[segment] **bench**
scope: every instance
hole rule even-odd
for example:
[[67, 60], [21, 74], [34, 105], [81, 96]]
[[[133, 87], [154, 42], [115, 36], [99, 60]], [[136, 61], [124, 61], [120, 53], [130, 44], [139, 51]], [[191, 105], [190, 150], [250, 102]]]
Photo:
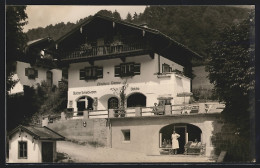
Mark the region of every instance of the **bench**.
[[201, 142], [195, 142], [189, 141], [185, 144], [184, 149], [185, 149], [184, 154], [187, 155], [203, 155], [205, 154], [206, 144], [202, 144]]

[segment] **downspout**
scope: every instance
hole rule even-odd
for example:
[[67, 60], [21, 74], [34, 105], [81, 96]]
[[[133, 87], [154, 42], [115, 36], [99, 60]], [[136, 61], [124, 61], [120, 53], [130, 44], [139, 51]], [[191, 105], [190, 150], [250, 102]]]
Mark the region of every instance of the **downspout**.
[[158, 74], [160, 74], [160, 55], [158, 53]]

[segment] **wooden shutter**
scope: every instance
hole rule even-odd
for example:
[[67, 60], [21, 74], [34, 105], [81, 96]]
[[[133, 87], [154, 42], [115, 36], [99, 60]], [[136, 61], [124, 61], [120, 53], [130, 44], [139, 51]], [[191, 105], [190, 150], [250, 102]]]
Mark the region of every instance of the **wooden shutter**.
[[118, 66], [115, 66], [115, 77], [120, 77], [120, 73], [121, 69], [119, 64]]
[[28, 68], [25, 68], [25, 76], [28, 76]]
[[34, 77], [37, 78], [38, 78], [38, 70], [34, 69]]
[[97, 78], [103, 78], [103, 67], [97, 67], [96, 71], [97, 69]]
[[85, 80], [85, 69], [80, 69], [80, 80]]
[[134, 64], [134, 75], [140, 75], [140, 64], [138, 63], [139, 64]]
[[134, 63], [130, 63], [129, 67], [130, 65], [130, 70], [129, 74], [130, 76], [134, 76], [135, 72], [134, 74], [134, 66], [135, 64]]

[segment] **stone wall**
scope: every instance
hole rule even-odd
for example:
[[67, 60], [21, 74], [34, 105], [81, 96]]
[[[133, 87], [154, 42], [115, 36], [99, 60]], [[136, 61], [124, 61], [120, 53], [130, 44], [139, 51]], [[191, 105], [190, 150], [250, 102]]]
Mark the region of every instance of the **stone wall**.
[[[72, 120], [62, 120], [56, 121], [53, 123], [49, 123], [48, 126], [50, 128], [62, 135], [66, 137], [66, 139], [76, 141], [80, 143], [86, 143], [95, 146], [106, 146], [107, 144], [107, 136], [106, 119], [76, 119]], [[86, 126], [84, 128], [84, 122], [86, 122]]]

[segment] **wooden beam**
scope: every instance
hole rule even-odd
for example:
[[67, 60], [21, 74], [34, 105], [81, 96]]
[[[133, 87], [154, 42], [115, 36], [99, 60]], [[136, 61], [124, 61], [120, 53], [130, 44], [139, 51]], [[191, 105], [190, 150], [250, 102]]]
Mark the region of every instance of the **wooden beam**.
[[127, 57], [121, 57], [119, 58], [123, 61], [121, 62], [125, 62], [126, 58]]
[[94, 60], [90, 60], [88, 61], [90, 65], [94, 66]]
[[156, 54], [153, 53], [148, 54], [150, 55], [151, 59], [154, 59], [154, 55]]

